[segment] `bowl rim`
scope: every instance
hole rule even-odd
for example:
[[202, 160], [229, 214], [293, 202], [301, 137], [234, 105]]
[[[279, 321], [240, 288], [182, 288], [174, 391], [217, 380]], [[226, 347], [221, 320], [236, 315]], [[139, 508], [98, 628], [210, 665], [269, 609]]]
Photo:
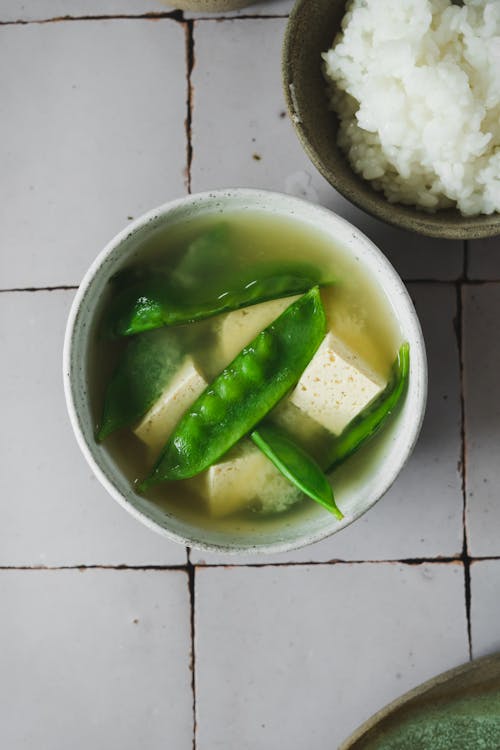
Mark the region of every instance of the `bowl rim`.
[[[438, 221], [440, 212], [428, 213], [400, 203], [391, 203], [385, 198], [383, 193], [371, 189], [370, 198], [340, 178], [326, 166], [319, 153], [312, 144], [301, 118], [299, 104], [296, 97], [294, 81], [295, 64], [293, 50], [298, 40], [303, 38], [300, 28], [301, 13], [311, 11], [311, 0], [296, 0], [288, 19], [283, 40], [281, 61], [282, 85], [289, 116], [302, 147], [313, 164], [327, 182], [349, 201], [364, 212], [395, 227], [434, 238], [460, 241], [477, 239], [492, 238], [500, 235], [500, 213], [482, 214], [472, 217], [461, 216], [457, 210], [459, 221], [451, 226]], [[353, 177], [362, 180], [353, 172]]]
[[337, 750], [353, 750], [367, 738], [370, 732], [374, 730], [386, 720], [404, 710], [406, 706], [410, 706], [420, 698], [425, 698], [426, 694], [446, 687], [447, 683], [453, 683], [456, 679], [461, 677], [466, 678], [470, 676], [474, 680], [474, 674], [482, 670], [491, 671], [495, 677], [500, 673], [500, 652], [477, 658], [446, 670], [430, 678], [399, 696], [376, 712], [366, 720], [347, 738], [341, 744]]
[[[62, 360], [64, 393], [69, 419], [79, 447], [92, 471], [109, 495], [141, 523], [165, 537], [182, 545], [201, 550], [231, 555], [252, 554], [276, 554], [298, 549], [322, 540], [351, 524], [376, 504], [392, 485], [408, 460], [416, 444], [425, 414], [427, 395], [428, 377], [425, 344], [419, 320], [406, 287], [391, 263], [377, 246], [360, 230], [348, 221], [331, 210], [303, 199], [270, 190], [251, 188], [228, 188], [197, 193], [169, 201], [145, 213], [127, 225], [111, 239], [95, 258], [82, 279], [71, 306], [65, 331]], [[404, 300], [418, 350], [411, 360], [419, 365], [415, 371], [416, 381], [416, 412], [410, 430], [405, 435], [405, 446], [384, 482], [383, 486], [371, 503], [340, 526], [333, 528], [324, 527], [313, 533], [305, 531], [291, 540], [254, 544], [221, 544], [205, 541], [201, 538], [184, 536], [159, 524], [133, 505], [122, 493], [94, 456], [86, 439], [73, 388], [76, 375], [73, 365], [73, 351], [76, 329], [82, 304], [95, 278], [99, 276], [101, 268], [105, 267], [107, 258], [127, 239], [151, 222], [166, 217], [177, 209], [218, 200], [229, 201], [234, 198], [253, 200], [285, 200], [291, 209], [306, 211], [342, 225], [352, 236], [367, 255], [371, 254], [380, 264], [385, 279], [397, 288]], [[197, 527], [203, 538], [203, 527]], [[307, 222], [304, 215], [297, 220]]]

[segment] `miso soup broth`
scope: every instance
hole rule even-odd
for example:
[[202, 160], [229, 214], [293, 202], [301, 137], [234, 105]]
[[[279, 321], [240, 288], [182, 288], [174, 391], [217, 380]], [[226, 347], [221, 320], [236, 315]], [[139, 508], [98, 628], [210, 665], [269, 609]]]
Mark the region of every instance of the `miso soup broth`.
[[[362, 360], [385, 383], [401, 342], [401, 333], [389, 302], [356, 260], [327, 235], [293, 218], [283, 218], [256, 211], [205, 215], [156, 230], [137, 251], [125, 269], [125, 273], [167, 273], [181, 265], [195, 242], [203, 241], [221, 228], [226, 248], [230, 249], [233, 265], [243, 273], [263, 262], [272, 262], [276, 269], [290, 261], [311, 264], [334, 282], [321, 288], [321, 297], [327, 317], [327, 328]], [[224, 516], [214, 516], [206, 499], [199, 490], [199, 477], [190, 479], [171, 481], [156, 485], [143, 494], [170, 513], [199, 526], [234, 532], [239, 530], [246, 533], [266, 525], [292, 524], [298, 515], [327, 512], [305, 495], [298, 494], [293, 503], [273, 504], [281, 512], [270, 512], [266, 498], [273, 492], [269, 482], [242, 507]], [[108, 293], [103, 300], [94, 330], [92, 349], [89, 358], [89, 378], [92, 412], [96, 426], [100, 423], [107, 384], [121, 355], [134, 336], [111, 340], [104, 333], [108, 313], [113, 302], [114, 288], [110, 282]], [[220, 343], [224, 322], [233, 313], [229, 312], [196, 322], [175, 327], [178, 342], [183, 354], [192, 358], [208, 385], [230, 363]], [[105, 439], [104, 445], [133, 485], [148, 476], [159, 456], [134, 434], [135, 424], [115, 432]], [[330, 436], [325, 426], [318, 425], [312, 437], [298, 438], [318, 461]], [[349, 459], [342, 469], [342, 484], [348, 483], [351, 463], [358, 475], [363, 461], [368, 465], [374, 452], [363, 448], [358, 456]], [[207, 242], [207, 258], [213, 257], [214, 278], [217, 279], [220, 262], [218, 242]], [[240, 316], [241, 333], [245, 339], [245, 316]], [[238, 349], [246, 345], [244, 339]]]

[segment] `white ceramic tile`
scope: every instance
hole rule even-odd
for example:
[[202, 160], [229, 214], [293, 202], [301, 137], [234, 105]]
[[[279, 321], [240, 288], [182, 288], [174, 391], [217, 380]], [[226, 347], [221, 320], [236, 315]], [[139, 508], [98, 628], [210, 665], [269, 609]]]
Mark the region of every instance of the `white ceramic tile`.
[[405, 278], [454, 279], [461, 274], [463, 262], [463, 243], [433, 240], [392, 228], [371, 218], [347, 202], [320, 176], [304, 153], [286, 115], [281, 83], [280, 60], [282, 40], [286, 21], [278, 18], [220, 22], [200, 21], [195, 24], [195, 65], [192, 78], [194, 93], [192, 131], [193, 144], [192, 191], [231, 186], [253, 186], [288, 192], [322, 204], [333, 209], [357, 225], [381, 247]]
[[475, 280], [500, 280], [500, 237], [497, 238], [478, 240], [470, 242], [468, 248], [468, 277]]
[[114, 565], [183, 564], [186, 560], [185, 549], [160, 537], [127, 514], [104, 490], [93, 476], [78, 448], [65, 409], [61, 370], [63, 332], [73, 292], [66, 291], [40, 292], [31, 293], [0, 293], [0, 348], [2, 352], [1, 388], [2, 392], [2, 429], [0, 433], [0, 454], [4, 463], [0, 478], [0, 565], [59, 565], [104, 564]]
[[243, 16], [287, 16], [293, 8], [294, 0], [255, 0], [252, 2], [248, 2], [248, 5], [240, 10], [217, 13], [212, 14], [186, 11], [183, 16], [188, 19], [195, 18], [237, 18]]
[[92, 260], [112, 236], [138, 214], [184, 192], [186, 153], [184, 120], [186, 93], [185, 60], [185, 37], [182, 25], [170, 20], [117, 20], [7, 26], [0, 27], [0, 154], [3, 175], [0, 185], [0, 276], [2, 288], [56, 285], [77, 283]]
[[[458, 465], [461, 454], [460, 394], [457, 344], [453, 324], [456, 308], [455, 287], [441, 284], [414, 284], [411, 289], [422, 324], [429, 358], [429, 398], [427, 412], [421, 436], [412, 458], [394, 485], [380, 502], [359, 520], [338, 534], [318, 544], [284, 555], [272, 556], [271, 561], [320, 562], [338, 559], [359, 560], [402, 559], [459, 555], [463, 545], [463, 499]], [[227, 562], [227, 558], [193, 550], [190, 558], [196, 562], [218, 563]], [[256, 562], [255, 558], [237, 557], [237, 563]]]
[[179, 750], [192, 750], [192, 699], [190, 671], [189, 600], [186, 573], [176, 571], [0, 571], [0, 588], [2, 600], [0, 670], [0, 731], [2, 747], [11, 750], [108, 748], [162, 750], [170, 747]]
[[128, 15], [135, 16], [150, 13], [163, 13], [171, 10], [170, 4], [163, 0], [2, 0], [0, 7], [0, 21], [6, 22], [46, 20], [55, 18], [99, 16]]
[[500, 284], [470, 285], [464, 288], [464, 348], [465, 370], [464, 374], [466, 425], [467, 528], [469, 552], [474, 557], [500, 555], [500, 538], [498, 531], [500, 524], [500, 505], [498, 501], [498, 488], [500, 480], [500, 467], [498, 459], [498, 446], [500, 442], [500, 385], [498, 377], [500, 366], [500, 349], [498, 345], [498, 323], [500, 316]]
[[411, 566], [396, 564], [340, 564], [329, 566], [265, 568], [197, 569], [196, 576], [196, 606], [195, 637], [197, 702], [197, 750], [245, 750], [281, 748], [292, 750], [334, 748], [363, 721], [389, 701], [433, 675], [468, 660], [467, 628], [465, 615], [463, 570], [461, 564], [438, 564]]
[[473, 562], [470, 569], [471, 583], [471, 629], [473, 654], [475, 658], [500, 651], [500, 631], [498, 625], [500, 618], [500, 560], [490, 560], [486, 561]]

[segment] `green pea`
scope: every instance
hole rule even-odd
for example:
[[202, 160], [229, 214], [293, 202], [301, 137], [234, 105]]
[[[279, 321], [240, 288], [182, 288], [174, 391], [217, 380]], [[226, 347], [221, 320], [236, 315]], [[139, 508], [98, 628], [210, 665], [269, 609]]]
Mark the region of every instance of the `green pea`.
[[180, 435], [182, 442], [177, 444], [182, 446], [184, 451], [190, 442], [199, 442], [204, 439], [206, 431], [205, 424], [201, 420], [199, 412], [195, 411], [190, 411], [189, 414], [190, 419], [189, 430], [185, 436]]
[[274, 356], [276, 349], [276, 342], [275, 338], [269, 330], [263, 330], [257, 337], [252, 347], [255, 353], [256, 358], [261, 361], [269, 361]]
[[209, 390], [207, 394], [206, 398], [200, 406], [200, 414], [208, 421], [215, 421], [221, 418], [225, 414], [225, 409], [223, 401], [219, 395], [212, 390]]
[[262, 366], [253, 355], [253, 351], [242, 357], [241, 368], [242, 373], [246, 379], [253, 383], [257, 383], [264, 378], [264, 370]]
[[228, 371], [225, 375], [218, 380], [216, 388], [221, 399], [226, 402], [235, 401], [241, 398], [243, 390], [243, 384], [234, 372]]
[[[164, 450], [152, 472], [138, 487], [142, 490], [161, 481], [193, 477], [212, 465], [245, 435], [251, 431], [297, 382], [318, 348], [325, 335], [326, 319], [318, 287], [314, 287], [297, 300], [262, 333], [251, 342], [196, 400], [191, 409], [180, 421], [167, 442]], [[207, 400], [212, 404], [214, 391], [220, 396], [224, 410], [223, 414], [214, 422], [204, 424], [205, 429], [196, 435], [192, 425], [204, 412]], [[249, 384], [248, 372], [257, 372], [258, 367], [265, 369], [265, 376]]]

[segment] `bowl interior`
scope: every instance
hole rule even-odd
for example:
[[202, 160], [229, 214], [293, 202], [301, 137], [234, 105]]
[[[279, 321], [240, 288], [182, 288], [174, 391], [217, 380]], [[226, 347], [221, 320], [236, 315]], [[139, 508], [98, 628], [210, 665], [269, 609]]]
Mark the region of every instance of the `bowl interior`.
[[[158, 209], [138, 220], [108, 245], [89, 270], [74, 301], [66, 334], [64, 372], [68, 409], [80, 447], [98, 478], [114, 498], [144, 523], [167, 536], [190, 546], [229, 551], [256, 551], [279, 552], [316, 541], [344, 527], [365, 512], [390, 486], [410, 453], [418, 434], [425, 406], [426, 390], [426, 359], [420, 327], [411, 301], [402, 283], [391, 265], [369, 240], [346, 221], [327, 210], [288, 196], [251, 190], [233, 190], [193, 196]], [[292, 216], [310, 227], [328, 233], [347, 252], [354, 255], [381, 287], [399, 323], [403, 337], [411, 344], [410, 385], [403, 407], [379, 437], [350, 460], [360, 465], [355, 480], [344, 481], [343, 466], [336, 473], [336, 496], [346, 516], [342, 523], [311, 501], [309, 511], [296, 522], [291, 518], [272, 525], [265, 524], [260, 531], [238, 534], [203, 528], [180, 519], [146, 498], [135, 493], [130, 483], [104, 445], [95, 443], [94, 424], [89, 401], [88, 365], [100, 302], [105, 295], [109, 279], [133, 257], [147, 238], [167, 222], [182, 222], [203, 214], [236, 211], [260, 211], [284, 217]]]
[[470, 239], [500, 235], [500, 214], [467, 218], [462, 216], [458, 210], [450, 209], [431, 214], [398, 204], [390, 204], [381, 193], [374, 190], [369, 183], [355, 174], [336, 144], [337, 126], [337, 117], [329, 108], [326, 83], [323, 75], [321, 54], [331, 47], [335, 34], [340, 30], [342, 18], [347, 4], [345, 0], [297, 0], [287, 27], [283, 52], [283, 78], [286, 98], [290, 115], [303, 146], [311, 160], [327, 180], [350, 201], [367, 212], [391, 224], [427, 235], [452, 239]]

